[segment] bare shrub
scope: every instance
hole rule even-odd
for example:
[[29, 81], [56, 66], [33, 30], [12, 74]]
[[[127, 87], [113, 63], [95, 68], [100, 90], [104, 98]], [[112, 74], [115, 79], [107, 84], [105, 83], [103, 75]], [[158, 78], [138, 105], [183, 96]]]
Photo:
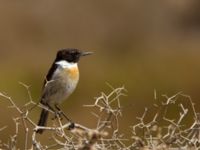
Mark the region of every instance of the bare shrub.
[[[174, 149], [200, 149], [200, 116], [195, 109], [194, 104], [189, 96], [179, 93], [178, 93], [170, 97], [164, 94], [160, 100], [155, 95], [156, 103], [149, 108], [145, 108], [144, 112], [141, 117], [137, 117], [138, 123], [131, 126], [130, 131], [132, 133], [132, 137], [128, 137], [125, 135], [120, 133], [119, 128], [120, 125], [119, 118], [122, 114], [122, 109], [120, 101], [120, 97], [125, 95], [126, 91], [124, 87], [117, 88], [113, 88], [109, 94], [101, 93], [101, 95], [95, 99], [94, 104], [83, 106], [94, 110], [93, 115], [97, 118], [96, 127], [92, 128], [88, 128], [87, 125], [83, 125], [76, 123], [72, 124], [58, 117], [53, 122], [53, 126], [42, 127], [38, 126], [31, 118], [30, 115], [35, 107], [40, 107], [46, 109], [45, 107], [40, 104], [35, 103], [32, 99], [31, 94], [27, 85], [21, 83], [27, 90], [29, 98], [29, 101], [21, 107], [18, 106], [12, 98], [0, 92], [2, 99], [6, 99], [10, 104], [9, 108], [15, 109], [18, 113], [17, 117], [13, 118], [15, 125], [15, 132], [10, 137], [9, 141], [5, 143], [0, 140], [0, 148], [5, 149], [60, 149], [94, 150], [98, 149], [111, 150], [109, 149], [137, 150], [148, 150], [153, 149], [157, 150]], [[42, 144], [38, 139], [38, 134], [35, 132], [39, 129], [43, 129], [51, 133], [51, 139], [53, 140], [53, 144], [49, 145]], [[18, 140], [21, 139], [20, 131], [24, 131], [24, 147], [18, 147]], [[6, 126], [0, 127], [0, 133], [5, 132]], [[187, 123], [189, 118], [191, 124]], [[55, 113], [49, 110], [53, 114]]]

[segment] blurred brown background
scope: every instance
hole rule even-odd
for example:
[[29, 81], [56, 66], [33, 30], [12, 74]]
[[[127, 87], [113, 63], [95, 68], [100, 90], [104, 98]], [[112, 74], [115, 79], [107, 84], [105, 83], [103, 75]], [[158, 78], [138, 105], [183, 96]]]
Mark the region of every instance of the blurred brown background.
[[[43, 80], [53, 60], [58, 49], [65, 48], [75, 48], [96, 52], [92, 56], [82, 59], [79, 65], [81, 75], [80, 82], [76, 91], [62, 106], [67, 114], [74, 120], [94, 128], [94, 117], [90, 114], [90, 110], [82, 107], [83, 104], [91, 104], [101, 91], [110, 92], [107, 82], [113, 86], [118, 87], [124, 85], [128, 91], [128, 96], [123, 98], [122, 101], [124, 115], [121, 125], [123, 133], [129, 132], [129, 126], [133, 124], [136, 116], [141, 115], [145, 106], [150, 106], [154, 102], [153, 97], [154, 89], [156, 89], [159, 95], [164, 94], [172, 95], [181, 91], [191, 96], [196, 104], [197, 109], [199, 107], [200, 85], [200, 2], [196, 0], [184, 0], [178, 1], [168, 0], [162, 1], [154, 0], [150, 1], [140, 0], [131, 0], [123, 1], [117, 0], [105, 1], [87, 0], [85, 1], [47, 0], [41, 1], [0, 1], [0, 8], [0, 91], [5, 92], [10, 96], [20, 105], [27, 101], [26, 91], [17, 83], [20, 81], [31, 86], [31, 91], [34, 101], [38, 101], [40, 94]], [[9, 137], [7, 132], [14, 127], [11, 115], [13, 115], [12, 111], [6, 108], [8, 104], [1, 97], [0, 122], [0, 127], [7, 125], [9, 126], [2, 135], [5, 141]], [[33, 119], [37, 122], [38, 117], [40, 110], [34, 112]]]

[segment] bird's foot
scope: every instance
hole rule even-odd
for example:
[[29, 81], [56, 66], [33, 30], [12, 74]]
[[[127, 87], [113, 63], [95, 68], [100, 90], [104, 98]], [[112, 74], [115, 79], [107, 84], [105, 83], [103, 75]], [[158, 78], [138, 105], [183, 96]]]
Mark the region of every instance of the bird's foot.
[[55, 115], [52, 119], [53, 120], [58, 119], [62, 120], [63, 119], [62, 116], [62, 112], [61, 111], [57, 111], [56, 110]]
[[75, 128], [75, 123], [71, 122], [70, 123], [70, 124], [68, 128], [68, 130], [71, 130]]

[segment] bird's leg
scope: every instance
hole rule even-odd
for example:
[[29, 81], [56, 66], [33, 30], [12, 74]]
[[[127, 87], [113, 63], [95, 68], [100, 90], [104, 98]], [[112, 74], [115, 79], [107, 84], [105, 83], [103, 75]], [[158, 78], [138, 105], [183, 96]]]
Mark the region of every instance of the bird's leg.
[[62, 113], [61, 109], [56, 105], [54, 105], [56, 109], [55, 113], [55, 117], [60, 118], [62, 121], [62, 116], [61, 118]]
[[71, 130], [69, 129], [74, 129], [75, 125], [73, 121], [67, 117], [67, 115], [57, 106], [59, 105], [55, 105], [55, 107], [59, 112], [59, 114], [64, 116], [67, 120], [68, 121], [70, 122], [70, 125], [68, 129]]
[[47, 106], [49, 110], [53, 111], [55, 114], [55, 111], [47, 102], [46, 106]]
[[52, 118], [52, 120], [56, 119], [56, 118], [60, 117], [59, 111], [58, 113], [52, 106], [50, 106], [47, 102], [46, 106], [47, 106], [49, 110], [53, 111], [55, 113], [55, 117]]
[[73, 121], [67, 117], [67, 115], [60, 109], [58, 105], [55, 105], [55, 108], [58, 110], [59, 114], [64, 116], [67, 120], [68, 121], [71, 123], [73, 123]]

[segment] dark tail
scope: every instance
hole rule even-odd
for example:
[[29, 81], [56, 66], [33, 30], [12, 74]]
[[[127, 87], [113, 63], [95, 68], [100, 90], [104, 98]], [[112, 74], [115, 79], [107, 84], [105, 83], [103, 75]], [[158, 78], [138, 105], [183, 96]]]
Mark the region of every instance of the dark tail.
[[[39, 123], [38, 121], [38, 126], [46, 126], [49, 112], [47, 111], [49, 110], [42, 109], [40, 116]], [[44, 130], [42, 129], [40, 129], [36, 131], [37, 133], [42, 134]]]

